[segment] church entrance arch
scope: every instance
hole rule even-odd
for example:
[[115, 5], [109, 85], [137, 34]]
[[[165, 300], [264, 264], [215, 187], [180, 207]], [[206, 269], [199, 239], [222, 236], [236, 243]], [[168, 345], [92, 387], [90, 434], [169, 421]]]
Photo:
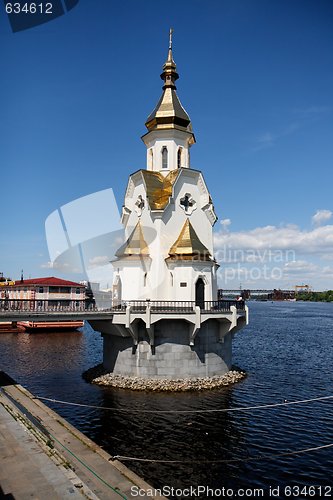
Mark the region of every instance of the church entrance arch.
[[198, 278], [195, 285], [195, 299], [196, 305], [200, 307], [202, 309], [204, 308], [205, 294], [205, 284], [202, 278]]

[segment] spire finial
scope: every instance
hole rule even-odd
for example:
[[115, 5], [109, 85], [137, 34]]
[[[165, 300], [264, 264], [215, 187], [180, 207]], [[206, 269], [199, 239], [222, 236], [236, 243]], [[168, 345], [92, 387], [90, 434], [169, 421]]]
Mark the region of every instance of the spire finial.
[[169, 33], [169, 46], [167, 59], [163, 67], [163, 72], [160, 77], [165, 81], [164, 89], [171, 86], [175, 91], [176, 87], [174, 83], [179, 77], [176, 71], [176, 65], [173, 59], [172, 48], [172, 36], [174, 31], [173, 28], [170, 28]]
[[170, 28], [169, 33], [169, 48], [171, 51], [172, 47], [172, 36], [174, 31], [173, 28]]

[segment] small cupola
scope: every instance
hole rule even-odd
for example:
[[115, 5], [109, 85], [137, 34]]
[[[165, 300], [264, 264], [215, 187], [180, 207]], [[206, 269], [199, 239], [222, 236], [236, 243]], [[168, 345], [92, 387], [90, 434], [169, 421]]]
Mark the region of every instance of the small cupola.
[[189, 148], [195, 143], [195, 139], [192, 129], [191, 119], [183, 107], [177, 95], [175, 82], [179, 77], [177, 70], [176, 64], [173, 58], [172, 45], [172, 36], [173, 30], [170, 28], [169, 46], [167, 59], [163, 66], [163, 71], [160, 76], [164, 83], [162, 95], [156, 106], [147, 119], [145, 124], [148, 131], [142, 138], [147, 148], [147, 169], [160, 172], [164, 175], [173, 170], [181, 168], [190, 168], [190, 161]]
[[178, 128], [192, 132], [191, 121], [187, 113], [181, 104], [176, 92], [176, 88], [175, 81], [178, 80], [179, 76], [176, 70], [176, 64], [173, 58], [172, 47], [172, 34], [173, 30], [171, 28], [170, 33], [169, 47], [167, 59], [163, 66], [163, 71], [160, 78], [164, 81], [163, 89], [163, 93], [153, 112], [149, 116], [145, 124], [148, 130], [148, 131], [171, 128]]

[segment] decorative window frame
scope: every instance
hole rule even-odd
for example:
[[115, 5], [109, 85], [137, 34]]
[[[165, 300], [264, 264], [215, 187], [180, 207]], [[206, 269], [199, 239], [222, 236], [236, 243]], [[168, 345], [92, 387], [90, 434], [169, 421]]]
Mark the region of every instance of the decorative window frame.
[[[184, 211], [186, 215], [191, 215], [196, 208], [197, 208], [197, 204], [196, 202], [190, 193], [188, 193], [188, 192], [184, 194], [182, 198], [180, 198], [179, 203], [180, 206]], [[189, 203], [190, 204], [186, 206], [185, 203], [186, 199]]]

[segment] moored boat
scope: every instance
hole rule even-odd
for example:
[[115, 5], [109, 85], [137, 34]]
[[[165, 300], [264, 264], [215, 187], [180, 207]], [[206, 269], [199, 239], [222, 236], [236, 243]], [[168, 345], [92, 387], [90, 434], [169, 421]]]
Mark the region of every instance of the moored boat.
[[1, 322], [0, 325], [0, 334], [3, 333], [20, 333], [25, 331], [23, 327], [17, 325], [17, 322]]
[[25, 321], [17, 322], [17, 326], [23, 330], [30, 333], [34, 332], [53, 331], [61, 331], [76, 330], [84, 325], [84, 321], [57, 321], [45, 322]]

